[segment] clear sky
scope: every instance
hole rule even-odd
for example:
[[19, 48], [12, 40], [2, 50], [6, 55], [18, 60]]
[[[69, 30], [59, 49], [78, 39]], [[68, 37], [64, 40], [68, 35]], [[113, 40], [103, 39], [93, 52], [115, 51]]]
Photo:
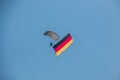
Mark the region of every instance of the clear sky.
[[[5, 0], [1, 0], [0, 9], [0, 48], [0, 80], [120, 80], [120, 1], [116, 0]], [[53, 40], [43, 35], [43, 33], [48, 30], [51, 30], [56, 32], [60, 37], [61, 40], [67, 33], [71, 33], [73, 37], [74, 41], [72, 45], [61, 55], [58, 57], [56, 57], [53, 48], [48, 45], [51, 41], [55, 44]]]

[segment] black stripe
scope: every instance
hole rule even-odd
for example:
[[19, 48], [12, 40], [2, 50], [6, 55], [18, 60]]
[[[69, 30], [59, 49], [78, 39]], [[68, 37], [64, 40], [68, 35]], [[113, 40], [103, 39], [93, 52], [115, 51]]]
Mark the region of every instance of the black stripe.
[[67, 34], [65, 37], [52, 47], [55, 48], [57, 47], [67, 39], [70, 35], [71, 34]]

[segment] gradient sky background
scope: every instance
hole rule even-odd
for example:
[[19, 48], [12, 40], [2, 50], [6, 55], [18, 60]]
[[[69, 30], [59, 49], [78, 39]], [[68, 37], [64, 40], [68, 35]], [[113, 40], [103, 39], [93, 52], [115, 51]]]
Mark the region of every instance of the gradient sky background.
[[[120, 0], [1, 0], [0, 3], [0, 61], [0, 80], [120, 80]], [[68, 33], [71, 33], [74, 39], [74, 43], [61, 55], [57, 59], [53, 49], [49, 46], [49, 42], [53, 40], [43, 35], [43, 33], [48, 30], [51, 30], [56, 32], [60, 37], [60, 39]], [[57, 43], [54, 40], [53, 43]]]

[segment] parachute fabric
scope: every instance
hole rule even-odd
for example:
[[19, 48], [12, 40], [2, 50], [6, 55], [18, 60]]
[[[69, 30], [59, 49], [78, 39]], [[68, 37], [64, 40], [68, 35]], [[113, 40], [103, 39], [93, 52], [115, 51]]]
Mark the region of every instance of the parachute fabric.
[[55, 32], [51, 31], [47, 31], [43, 34], [46, 35], [56, 41], [57, 39], [58, 41], [59, 37]]

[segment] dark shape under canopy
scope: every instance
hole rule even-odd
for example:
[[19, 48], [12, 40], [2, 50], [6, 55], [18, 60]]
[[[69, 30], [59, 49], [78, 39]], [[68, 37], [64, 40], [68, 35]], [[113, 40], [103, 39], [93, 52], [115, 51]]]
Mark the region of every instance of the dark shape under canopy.
[[47, 31], [43, 34], [49, 36], [51, 38], [56, 41], [57, 39], [58, 41], [59, 37], [55, 32], [51, 31]]

